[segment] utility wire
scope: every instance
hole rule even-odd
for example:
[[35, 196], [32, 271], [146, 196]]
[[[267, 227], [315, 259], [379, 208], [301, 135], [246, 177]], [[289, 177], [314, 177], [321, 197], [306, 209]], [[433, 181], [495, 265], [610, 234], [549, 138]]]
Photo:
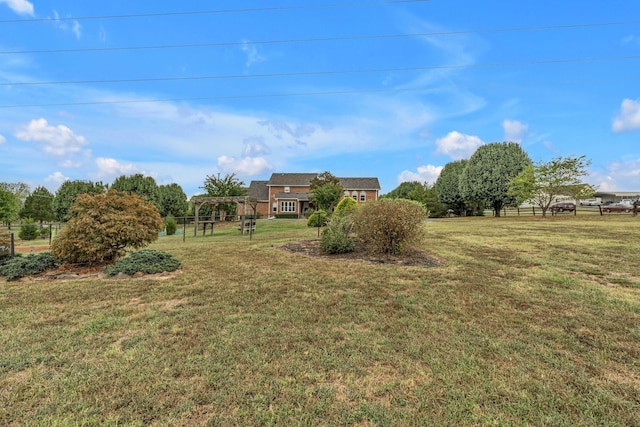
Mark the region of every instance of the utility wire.
[[199, 97], [191, 97], [156, 99], [123, 100], [105, 101], [94, 101], [59, 103], [31, 104], [0, 105], [0, 109], [5, 109], [35, 107], [85, 106], [90, 105], [103, 105], [149, 103], [188, 101], [207, 101], [241, 99], [274, 98], [316, 96], [361, 94], [374, 93], [427, 92], [494, 87], [517, 86], [539, 86], [573, 84], [590, 84], [614, 81], [639, 81], [640, 77], [627, 77], [612, 79], [594, 79], [578, 80], [574, 79], [551, 81], [500, 83], [491, 83], [475, 85], [456, 85], [433, 87], [421, 87], [347, 90], [292, 93], [280, 93], [264, 94]]
[[40, 22], [63, 21], [97, 20], [116, 19], [144, 18], [155, 17], [180, 16], [215, 14], [244, 13], [253, 12], [263, 12], [293, 10], [333, 8], [372, 6], [390, 4], [413, 3], [424, 3], [432, 0], [381, 0], [379, 1], [349, 2], [312, 5], [280, 6], [255, 8], [233, 9], [204, 10], [200, 11], [166, 12], [135, 14], [107, 15], [72, 17], [20, 19], [0, 20], [0, 24], [5, 23], [31, 23]]
[[631, 56], [595, 57], [550, 60], [526, 61], [499, 63], [471, 64], [467, 65], [450, 65], [415, 67], [340, 70], [297, 72], [290, 72], [258, 74], [194, 76], [188, 77], [166, 77], [119, 79], [55, 81], [23, 82], [1, 82], [0, 86], [22, 86], [84, 84], [113, 83], [135, 83], [165, 81], [189, 81], [223, 79], [266, 78], [277, 77], [287, 77], [367, 73], [400, 72], [421, 71], [443, 69], [461, 69], [517, 66], [526, 65], [538, 65], [591, 62], [618, 61], [640, 59], [640, 54]]
[[85, 52], [120, 51], [160, 49], [173, 49], [251, 45], [283, 44], [361, 40], [419, 37], [459, 35], [485, 33], [500, 33], [568, 29], [631, 25], [640, 24], [639, 20], [626, 21], [595, 23], [540, 26], [528, 27], [515, 27], [496, 29], [484, 29], [401, 34], [369, 35], [329, 37], [298, 39], [289, 39], [254, 41], [218, 42], [191, 44], [161, 45], [110, 47], [87, 48], [49, 49], [5, 51], [0, 51], [0, 55], [17, 54], [58, 53]]

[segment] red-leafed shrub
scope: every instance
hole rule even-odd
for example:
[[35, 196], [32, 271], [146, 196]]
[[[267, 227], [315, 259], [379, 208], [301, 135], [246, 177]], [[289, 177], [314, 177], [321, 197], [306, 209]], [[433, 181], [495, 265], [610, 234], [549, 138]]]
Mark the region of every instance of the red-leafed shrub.
[[156, 240], [164, 225], [156, 206], [144, 198], [134, 194], [128, 194], [111, 190], [106, 193], [98, 194], [85, 194], [78, 196], [71, 209], [71, 218], [52, 242], [51, 252], [54, 257], [66, 263], [77, 264], [90, 264], [114, 261], [125, 254], [128, 248], [138, 249], [146, 246]]

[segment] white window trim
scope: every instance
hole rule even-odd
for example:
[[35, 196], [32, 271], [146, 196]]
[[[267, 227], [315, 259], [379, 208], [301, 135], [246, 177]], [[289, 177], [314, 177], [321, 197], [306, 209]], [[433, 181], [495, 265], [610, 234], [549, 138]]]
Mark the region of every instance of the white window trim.
[[296, 207], [296, 202], [294, 201], [281, 201], [280, 204], [280, 212], [283, 213], [295, 213], [297, 212]]

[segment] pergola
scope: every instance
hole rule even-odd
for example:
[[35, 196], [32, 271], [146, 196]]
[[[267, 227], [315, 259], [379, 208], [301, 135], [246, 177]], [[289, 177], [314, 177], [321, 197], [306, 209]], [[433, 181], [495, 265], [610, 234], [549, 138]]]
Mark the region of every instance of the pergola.
[[199, 221], [199, 210], [204, 205], [210, 205], [215, 213], [217, 206], [231, 203], [235, 203], [243, 206], [242, 213], [246, 216], [247, 204], [251, 207], [254, 215], [256, 214], [258, 201], [257, 199], [247, 196], [229, 196], [221, 197], [199, 196], [194, 196], [190, 202], [194, 203], [195, 213], [194, 236], [197, 236], [198, 228], [199, 224], [213, 223], [215, 221]]

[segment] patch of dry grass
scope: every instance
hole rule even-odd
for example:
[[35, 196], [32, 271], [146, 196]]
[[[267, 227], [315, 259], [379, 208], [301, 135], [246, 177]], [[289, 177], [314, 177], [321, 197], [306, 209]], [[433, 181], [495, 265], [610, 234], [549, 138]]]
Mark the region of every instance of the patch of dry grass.
[[447, 263], [431, 268], [364, 263], [288, 252], [277, 248], [282, 241], [314, 239], [316, 231], [294, 221], [261, 221], [251, 242], [231, 227], [217, 229], [213, 237], [163, 237], [151, 247], [170, 252], [183, 262], [182, 273], [165, 280], [85, 280], [64, 282], [0, 283], [0, 425], [311, 425], [542, 424], [563, 425], [640, 425], [640, 279], [638, 219], [610, 217], [478, 218], [430, 221], [424, 248]]

